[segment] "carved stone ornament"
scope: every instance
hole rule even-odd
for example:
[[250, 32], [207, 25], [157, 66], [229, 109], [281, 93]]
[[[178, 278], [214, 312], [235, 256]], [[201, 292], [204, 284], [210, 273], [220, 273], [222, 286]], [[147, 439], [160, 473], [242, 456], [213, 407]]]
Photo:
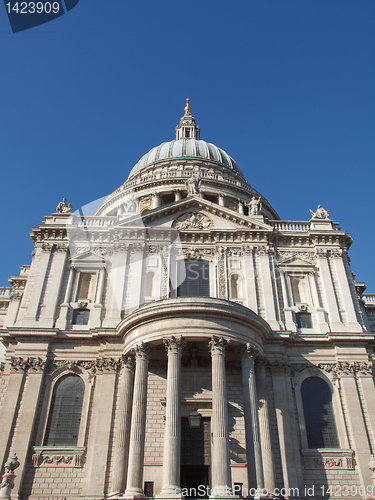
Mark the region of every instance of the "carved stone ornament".
[[211, 340], [210, 340], [208, 344], [211, 352], [211, 355], [218, 354], [223, 354], [228, 343], [228, 340], [221, 336], [213, 336]]
[[217, 250], [218, 259], [219, 287], [219, 298], [224, 299], [226, 298], [226, 283], [225, 262], [225, 249], [222, 247], [218, 247]]
[[307, 450], [301, 450], [304, 458], [304, 463], [305, 469], [311, 469], [348, 470], [354, 469], [354, 452], [351, 450], [339, 450], [336, 452], [331, 450], [324, 451], [326, 450]]
[[176, 218], [173, 223], [173, 227], [180, 231], [191, 230], [207, 230], [213, 227], [213, 222], [205, 215], [201, 213], [193, 212], [188, 212], [183, 214]]
[[125, 365], [129, 362], [128, 357], [124, 357], [118, 358], [99, 358], [95, 360], [50, 360], [48, 363], [48, 370], [50, 373], [61, 367], [65, 367], [70, 370], [74, 372], [77, 368], [81, 368], [92, 374], [99, 372], [116, 372], [120, 367]]
[[14, 372], [24, 371], [39, 373], [43, 373], [46, 365], [46, 361], [45, 361], [40, 358], [36, 358], [30, 357], [26, 358], [18, 357], [12, 357], [10, 361], [11, 367], [11, 371]]
[[338, 379], [344, 376], [372, 376], [373, 365], [369, 362], [360, 362], [357, 361], [353, 362], [349, 362], [325, 363], [318, 363], [317, 367], [327, 372], [332, 374], [334, 379]]
[[167, 349], [168, 353], [173, 353], [180, 354], [182, 350], [184, 342], [184, 341], [183, 337], [179, 336], [180, 337], [172, 336], [171, 337], [167, 337], [163, 338], [164, 343]]
[[1, 362], [0, 365], [0, 373], [4, 371], [5, 365], [5, 363]]
[[139, 342], [141, 343], [136, 344], [134, 348], [133, 349], [137, 358], [146, 359], [148, 359], [148, 357], [150, 350], [149, 346], [145, 343], [143, 342]]
[[64, 450], [58, 448], [34, 446], [34, 453], [32, 456], [33, 466], [37, 468], [42, 467], [83, 467], [83, 459], [85, 448], [80, 448], [76, 447], [69, 449], [64, 448]]
[[178, 249], [175, 253], [175, 255], [178, 255], [183, 254], [184, 257], [190, 259], [203, 259], [206, 257], [213, 256], [215, 253], [214, 249], [207, 248], [187, 247], [189, 248]]

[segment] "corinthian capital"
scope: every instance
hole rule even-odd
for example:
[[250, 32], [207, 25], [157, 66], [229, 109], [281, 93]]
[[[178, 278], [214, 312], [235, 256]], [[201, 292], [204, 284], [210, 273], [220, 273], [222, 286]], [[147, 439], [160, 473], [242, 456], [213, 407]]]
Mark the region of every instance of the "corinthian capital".
[[211, 355], [218, 354], [222, 354], [225, 352], [225, 348], [228, 343], [228, 340], [221, 336], [213, 336], [211, 340], [209, 342], [209, 347], [211, 351]]
[[143, 342], [139, 342], [141, 343], [136, 344], [134, 348], [136, 359], [143, 359], [147, 360], [150, 350], [149, 346], [145, 343]]
[[175, 336], [170, 336], [172, 337], [167, 337], [163, 338], [164, 343], [169, 354], [170, 353], [180, 354], [182, 350], [184, 342], [184, 340], [182, 336], [177, 337]]

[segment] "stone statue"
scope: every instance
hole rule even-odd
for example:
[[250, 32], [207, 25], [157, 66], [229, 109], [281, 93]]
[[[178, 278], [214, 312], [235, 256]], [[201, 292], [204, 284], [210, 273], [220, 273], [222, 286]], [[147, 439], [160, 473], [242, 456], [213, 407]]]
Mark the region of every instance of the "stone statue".
[[192, 196], [196, 194], [199, 194], [200, 190], [199, 183], [200, 185], [200, 177], [199, 173], [195, 172], [197, 173], [193, 173], [186, 183], [187, 193], [188, 196]]
[[319, 205], [315, 213], [313, 210], [309, 209], [313, 219], [328, 219], [329, 214], [329, 210], [325, 210], [321, 205]]
[[15, 477], [14, 470], [19, 467], [19, 463], [15, 452], [10, 459], [4, 464], [5, 472], [3, 476], [2, 480], [0, 484], [0, 499], [4, 499], [11, 500], [11, 491], [14, 487], [14, 479]]
[[63, 198], [63, 201], [59, 202], [59, 203], [56, 208], [56, 212], [59, 213], [71, 213], [72, 209], [72, 207], [71, 203], [66, 203], [66, 198]]
[[247, 205], [249, 208], [249, 215], [259, 215], [262, 208], [262, 204], [259, 196], [259, 199], [256, 199], [256, 197], [254, 195], [251, 200]]

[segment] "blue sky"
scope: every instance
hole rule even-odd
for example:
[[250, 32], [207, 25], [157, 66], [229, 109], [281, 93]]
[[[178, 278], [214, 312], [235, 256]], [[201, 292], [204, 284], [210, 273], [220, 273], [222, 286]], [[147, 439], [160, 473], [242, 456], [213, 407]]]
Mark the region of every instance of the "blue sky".
[[5, 9], [0, 9], [0, 66], [1, 70], [0, 149], [2, 176], [0, 201], [3, 241], [0, 250], [0, 285], [6, 286], [8, 275], [17, 274], [19, 266], [30, 263], [32, 247], [28, 232], [54, 210], [61, 198], [65, 196], [75, 209], [110, 193], [125, 181], [131, 169], [141, 156], [154, 146], [174, 138], [174, 128], [183, 112], [186, 97], [190, 97], [192, 112], [201, 128], [201, 138], [222, 148], [233, 156], [251, 184], [269, 200], [282, 219], [308, 220], [318, 203], [330, 210], [330, 216], [355, 238], [350, 251], [352, 269], [358, 280], [368, 282], [368, 292], [375, 292], [375, 233], [372, 227], [374, 182], [375, 134], [375, 2], [371, 0], [294, 0], [170, 1], [80, 0], [79, 4], [67, 14], [45, 25], [15, 34], [11, 32]]

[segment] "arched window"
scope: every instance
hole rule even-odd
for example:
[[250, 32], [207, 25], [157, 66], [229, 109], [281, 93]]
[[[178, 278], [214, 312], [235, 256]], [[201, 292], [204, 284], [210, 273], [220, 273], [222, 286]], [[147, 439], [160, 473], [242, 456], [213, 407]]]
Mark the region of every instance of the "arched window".
[[209, 288], [209, 264], [207, 261], [191, 260], [180, 260], [178, 263], [178, 283], [182, 283], [177, 287], [177, 297], [210, 297]]
[[76, 309], [73, 311], [72, 324], [75, 325], [88, 325], [90, 311], [87, 309]]
[[237, 274], [232, 274], [230, 277], [230, 287], [229, 285], [230, 297], [231, 299], [235, 299], [240, 298], [240, 289], [241, 279], [239, 275]]
[[309, 377], [303, 381], [301, 388], [301, 392], [308, 444], [308, 448], [338, 448], [339, 444], [332, 403], [332, 398], [331, 391], [327, 383], [319, 377]]
[[44, 445], [49, 446], [77, 446], [78, 435], [80, 424], [83, 399], [85, 386], [83, 381], [78, 375], [66, 375], [56, 382], [52, 397]]
[[145, 278], [145, 289], [144, 293], [145, 297], [152, 297], [153, 295], [153, 289], [154, 273], [152, 272], [147, 272]]

